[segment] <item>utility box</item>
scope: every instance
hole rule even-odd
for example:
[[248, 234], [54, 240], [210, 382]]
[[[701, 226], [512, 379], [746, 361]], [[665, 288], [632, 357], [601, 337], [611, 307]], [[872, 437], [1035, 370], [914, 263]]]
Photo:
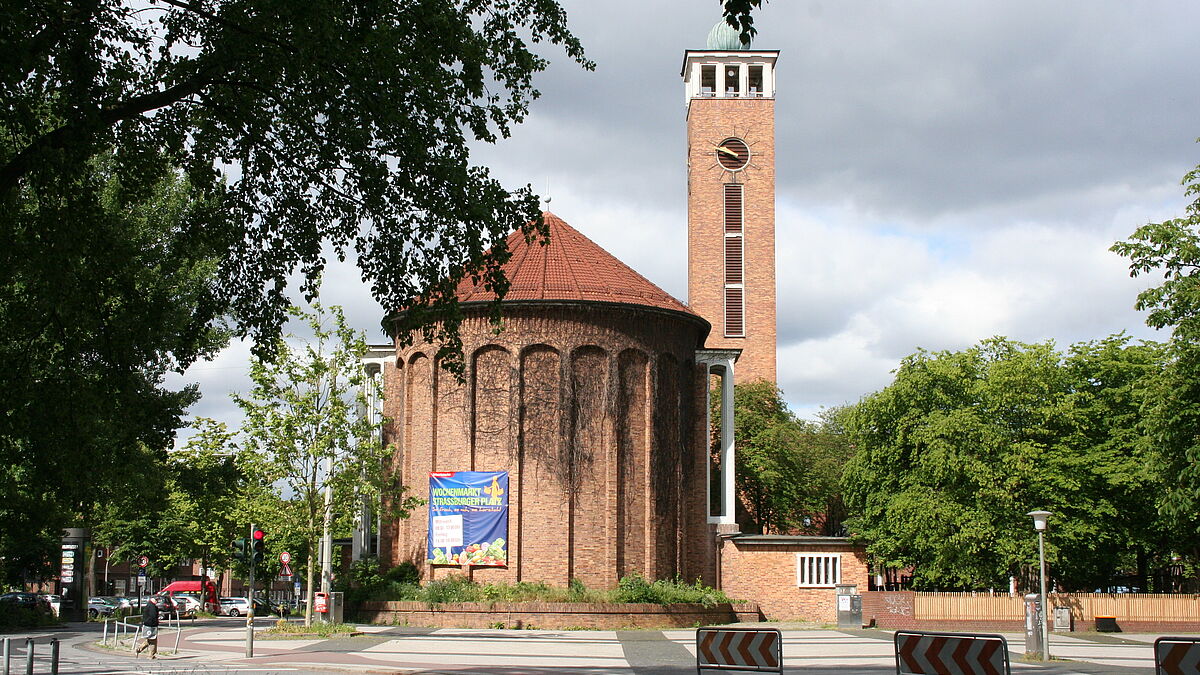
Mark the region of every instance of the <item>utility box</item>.
[[862, 629], [862, 596], [856, 592], [856, 585], [848, 584], [841, 584], [836, 586], [837, 614], [838, 628]]
[[1041, 623], [1042, 619], [1040, 597], [1039, 593], [1031, 593], [1024, 596], [1025, 618], [1025, 657], [1043, 660], [1045, 651], [1042, 638]]
[[1055, 607], [1054, 612], [1053, 629], [1056, 631], [1073, 631], [1073, 618], [1070, 607]]
[[344, 592], [331, 592], [329, 595], [329, 611], [327, 615], [327, 620], [332, 623], [339, 624], [344, 622]]

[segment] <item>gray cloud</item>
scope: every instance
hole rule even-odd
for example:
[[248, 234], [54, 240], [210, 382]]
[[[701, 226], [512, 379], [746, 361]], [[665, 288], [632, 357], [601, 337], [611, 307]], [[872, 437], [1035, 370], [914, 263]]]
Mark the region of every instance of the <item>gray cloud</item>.
[[[887, 383], [898, 359], [918, 348], [959, 349], [996, 333], [1027, 341], [1054, 338], [1062, 344], [1125, 330], [1150, 336], [1131, 307], [1141, 283], [1128, 279], [1123, 263], [1106, 249], [1141, 224], [1180, 213], [1184, 202], [1178, 178], [1200, 160], [1200, 93], [1193, 68], [1200, 60], [1200, 4], [1171, 1], [1066, 0], [1062, 2], [958, 0], [774, 1], [758, 12], [759, 48], [780, 48], [777, 112], [780, 381], [792, 405], [803, 413], [852, 400]], [[526, 184], [553, 196], [551, 210], [681, 300], [686, 294], [685, 119], [680, 67], [685, 49], [699, 48], [718, 15], [717, 1], [566, 0], [570, 22], [599, 68], [591, 74], [568, 62], [556, 47], [542, 46], [554, 65], [536, 81], [544, 95], [510, 140], [475, 148], [475, 157], [511, 188]], [[335, 265], [326, 276], [325, 302], [344, 304], [352, 321], [376, 340], [380, 311], [352, 267]], [[238, 378], [197, 369], [207, 396], [196, 412], [229, 411], [220, 400]]]

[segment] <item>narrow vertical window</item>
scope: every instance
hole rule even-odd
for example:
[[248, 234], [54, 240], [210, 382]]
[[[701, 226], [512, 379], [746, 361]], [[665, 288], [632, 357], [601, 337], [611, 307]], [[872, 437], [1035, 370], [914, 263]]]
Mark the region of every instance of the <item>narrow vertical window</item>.
[[752, 65], [748, 67], [748, 88], [749, 96], [754, 97], [760, 97], [764, 96], [763, 66], [759, 65]]
[[728, 97], [737, 97], [741, 95], [741, 90], [740, 67], [735, 64], [723, 66], [724, 72], [724, 81], [725, 95]]
[[701, 76], [700, 79], [700, 95], [704, 97], [710, 97], [715, 96], [717, 87], [716, 82], [716, 65], [702, 65], [700, 69]]
[[725, 184], [724, 189], [724, 329], [725, 337], [745, 337], [744, 266], [744, 234], [743, 223], [744, 219], [743, 188], [742, 184]]

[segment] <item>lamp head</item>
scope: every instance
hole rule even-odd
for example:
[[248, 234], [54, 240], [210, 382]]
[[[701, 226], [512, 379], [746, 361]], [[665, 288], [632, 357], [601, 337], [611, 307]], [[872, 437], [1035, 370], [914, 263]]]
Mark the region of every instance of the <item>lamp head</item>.
[[1052, 515], [1051, 512], [1041, 510], [1029, 512], [1027, 515], [1033, 518], [1034, 522], [1035, 531], [1043, 531], [1047, 529], [1048, 516]]

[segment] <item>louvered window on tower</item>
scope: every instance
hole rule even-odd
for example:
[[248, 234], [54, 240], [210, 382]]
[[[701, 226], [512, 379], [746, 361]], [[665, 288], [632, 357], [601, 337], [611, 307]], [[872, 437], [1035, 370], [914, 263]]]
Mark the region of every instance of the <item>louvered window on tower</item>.
[[739, 287], [726, 287], [725, 292], [725, 337], [745, 337], [744, 306], [743, 289]]
[[745, 337], [744, 263], [743, 198], [743, 186], [739, 184], [725, 184], [724, 189], [724, 272], [725, 337]]
[[743, 285], [743, 238], [739, 235], [731, 235], [727, 234], [725, 240], [725, 284]]
[[724, 184], [724, 229], [726, 233], [742, 233], [743, 229], [743, 185], [734, 183]]

